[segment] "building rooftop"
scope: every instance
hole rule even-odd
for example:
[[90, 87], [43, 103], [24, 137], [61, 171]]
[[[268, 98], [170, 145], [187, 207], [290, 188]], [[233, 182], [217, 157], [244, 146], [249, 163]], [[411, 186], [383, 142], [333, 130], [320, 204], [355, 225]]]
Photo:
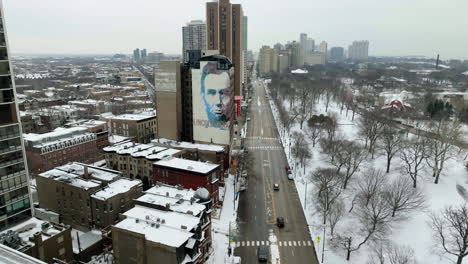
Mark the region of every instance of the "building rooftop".
[[142, 184], [140, 180], [134, 179], [136, 180], [125, 179], [127, 178], [122, 178], [110, 183], [105, 187], [101, 190], [93, 194], [91, 197], [100, 200], [106, 200], [116, 195], [121, 194], [127, 192], [134, 187]]
[[[34, 217], [33, 217], [21, 223], [11, 227], [0, 234], [0, 241], [8, 234], [12, 235], [12, 232], [16, 233], [22, 241], [22, 245], [17, 245], [21, 247], [27, 245], [34, 246], [33, 242], [29, 240], [36, 233], [40, 232], [43, 241], [44, 241], [57, 234], [64, 230], [59, 227], [53, 225], [46, 221], [44, 221]], [[20, 247], [15, 247], [16, 250]], [[4, 244], [1, 241], [0, 244]]]
[[175, 148], [194, 149], [210, 151], [223, 152], [225, 151], [225, 147], [220, 145], [210, 144], [203, 144], [180, 141], [177, 141], [169, 139], [163, 138], [158, 138], [160, 139], [155, 139], [151, 141], [154, 143], [167, 145]]
[[114, 116], [106, 116], [107, 118], [117, 120], [121, 120], [138, 121], [142, 121], [147, 119], [151, 119], [156, 117], [155, 115], [151, 115], [143, 113], [139, 114], [125, 114]]
[[36, 143], [43, 143], [57, 140], [66, 137], [71, 137], [74, 135], [78, 135], [85, 134], [87, 130], [85, 129], [87, 128], [79, 127], [72, 127], [70, 128], [58, 128], [51, 132], [42, 134], [36, 134], [32, 133], [28, 134], [23, 134], [23, 136], [26, 141], [30, 141]]
[[104, 151], [109, 152], [115, 152], [122, 155], [127, 153], [133, 157], [138, 158], [143, 157], [152, 160], [159, 160], [165, 157], [174, 155], [181, 152], [181, 150], [168, 148], [154, 145], [152, 144], [143, 144], [131, 142], [124, 142], [112, 145], [104, 148]]
[[199, 225], [200, 219], [192, 215], [175, 212], [159, 210], [138, 205], [123, 214], [128, 217], [115, 225], [115, 227], [144, 235], [147, 240], [172, 247], [178, 248], [192, 237], [195, 233], [189, 232]]
[[7, 264], [46, 264], [46, 263], [30, 256], [8, 247], [0, 244], [0, 263]]
[[[53, 169], [40, 174], [39, 176], [52, 179], [66, 183], [73, 186], [87, 190], [93, 188], [101, 186], [101, 181], [108, 182], [112, 181], [120, 177], [121, 173], [113, 170], [91, 166], [75, 162], [73, 162]], [[87, 169], [87, 173], [91, 179], [84, 179], [85, 171], [85, 166]]]
[[218, 164], [214, 164], [196, 161], [189, 160], [185, 159], [171, 157], [152, 163], [155, 165], [160, 166], [177, 169], [194, 172], [202, 174], [206, 174], [214, 170], [220, 166]]

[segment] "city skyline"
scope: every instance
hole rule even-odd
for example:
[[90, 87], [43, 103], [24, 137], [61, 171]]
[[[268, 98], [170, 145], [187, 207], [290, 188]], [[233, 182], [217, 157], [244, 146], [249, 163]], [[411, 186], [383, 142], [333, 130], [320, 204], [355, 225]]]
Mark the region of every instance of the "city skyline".
[[[410, 3], [403, 3], [392, 1], [373, 3], [368, 0], [362, 0], [346, 3], [335, 1], [320, 3], [312, 3], [302, 0], [295, 0], [288, 4], [289, 11], [285, 13], [279, 1], [273, 1], [268, 7], [257, 1], [232, 1], [242, 4], [249, 19], [249, 48], [254, 51], [258, 51], [262, 45], [272, 45], [277, 42], [285, 43], [291, 40], [298, 40], [300, 32], [307, 33], [311, 38], [328, 41], [329, 47], [338, 46], [346, 47], [355, 40], [367, 40], [372, 44], [369, 52], [371, 56], [394, 56], [419, 55], [434, 57], [439, 53], [443, 59], [455, 58], [468, 59], [465, 48], [468, 44], [468, 37], [448, 29], [468, 27], [468, 21], [463, 18], [463, 12], [468, 6], [467, 2], [456, 0], [455, 5], [443, 6], [441, 2], [417, 0]], [[182, 49], [181, 27], [189, 20], [205, 18], [204, 0], [197, 0], [184, 3], [185, 8], [181, 9], [178, 3], [167, 3], [163, 12], [158, 12], [160, 4], [147, 2], [140, 0], [130, 3], [122, 0], [111, 2], [107, 0], [97, 3], [87, 0], [76, 3], [66, 3], [55, 0], [37, 2], [32, 0], [18, 1], [5, 0], [5, 12], [13, 54], [99, 54], [130, 53], [136, 47], [146, 47], [150, 52], [155, 50], [171, 54], [180, 54]], [[34, 29], [25, 27], [26, 24], [35, 24]], [[445, 9], [444, 16], [438, 12], [441, 8]], [[422, 5], [425, 12], [420, 12]], [[275, 17], [270, 20], [264, 17]]]

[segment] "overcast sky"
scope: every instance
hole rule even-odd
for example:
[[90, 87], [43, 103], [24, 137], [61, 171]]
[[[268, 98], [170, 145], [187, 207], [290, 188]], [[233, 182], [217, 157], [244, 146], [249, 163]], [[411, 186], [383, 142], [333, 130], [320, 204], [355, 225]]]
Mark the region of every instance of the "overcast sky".
[[[346, 47], [354, 40], [370, 40], [370, 55], [420, 55], [433, 56], [440, 52], [442, 59], [453, 58], [468, 58], [468, 0], [263, 0], [230, 0], [234, 3], [242, 3], [245, 13], [249, 18], [249, 48], [257, 52], [261, 45], [297, 40], [301, 32], [306, 33], [317, 41], [327, 40], [329, 47], [336, 46]], [[14, 53], [100, 53], [130, 53], [136, 47], [168, 53], [181, 53], [181, 27], [191, 19], [205, 19], [205, 0], [12, 0], [4, 0], [4, 10], [11, 49]]]

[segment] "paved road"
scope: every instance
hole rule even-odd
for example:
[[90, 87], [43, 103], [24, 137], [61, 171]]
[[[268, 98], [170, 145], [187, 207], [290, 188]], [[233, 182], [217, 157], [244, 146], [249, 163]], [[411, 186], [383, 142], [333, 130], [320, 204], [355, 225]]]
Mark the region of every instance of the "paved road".
[[[288, 179], [285, 173], [286, 157], [282, 148], [269, 103], [265, 96], [264, 86], [255, 83], [250, 110], [250, 119], [245, 143], [249, 152], [247, 159], [249, 163], [248, 189], [240, 195], [238, 213], [238, 220], [239, 232], [235, 240], [236, 247], [235, 255], [242, 257], [242, 263], [257, 263], [257, 249], [259, 245], [269, 245], [269, 235], [272, 231], [277, 237], [281, 263], [293, 264], [318, 263], [311, 238], [294, 183]], [[275, 225], [277, 216], [283, 216], [285, 220], [285, 227], [280, 229]], [[277, 183], [281, 186], [279, 191], [273, 191], [273, 183]]]

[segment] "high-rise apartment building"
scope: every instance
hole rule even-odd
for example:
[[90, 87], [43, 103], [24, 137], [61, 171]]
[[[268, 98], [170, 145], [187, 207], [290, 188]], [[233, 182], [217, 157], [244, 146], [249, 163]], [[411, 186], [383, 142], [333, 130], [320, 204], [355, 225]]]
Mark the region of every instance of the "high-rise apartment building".
[[348, 51], [348, 57], [350, 60], [359, 61], [365, 61], [368, 59], [369, 41], [355, 41], [349, 46]]
[[140, 50], [141, 49], [138, 48], [134, 49], [133, 54], [133, 56], [135, 61], [139, 61], [140, 59]]
[[182, 50], [183, 57], [183, 61], [186, 62], [188, 61], [187, 51], [192, 50], [206, 50], [206, 23], [201, 20], [194, 20], [186, 24], [182, 29], [183, 37], [183, 52]]
[[275, 49], [268, 46], [262, 46], [259, 53], [259, 70], [260, 74], [267, 74], [273, 72], [277, 72], [278, 70], [278, 51]]
[[243, 44], [243, 48], [246, 52], [248, 49], [248, 18], [249, 17], [245, 16], [243, 18], [243, 30], [242, 34]]
[[333, 61], [340, 61], [344, 60], [344, 48], [342, 47], [332, 47], [330, 50], [330, 60]]
[[301, 56], [301, 52], [300, 43], [294, 41], [291, 43], [286, 44], [286, 49], [289, 51], [290, 55], [290, 66], [295, 68], [303, 66], [304, 62], [304, 58]]
[[310, 38], [308, 38], [306, 44], [306, 51], [307, 55], [309, 55], [313, 52], [314, 52], [315, 47], [315, 43], [314, 39]]
[[327, 61], [328, 51], [328, 46], [327, 42], [323, 41], [320, 44], [319, 49], [319, 53], [320, 51], [323, 55], [324, 53], [325, 62]]
[[231, 4], [229, 0], [218, 0], [220, 1], [210, 2], [206, 3], [207, 29], [207, 49], [212, 50], [218, 50], [220, 55], [223, 55], [229, 57], [233, 63], [235, 69], [234, 88], [234, 95], [241, 95], [244, 65], [243, 47], [243, 10], [241, 4]]
[[307, 42], [308, 38], [306, 33], [301, 33], [300, 35], [300, 39], [299, 44], [300, 42], [301, 55], [301, 59], [300, 59], [302, 63], [299, 64], [302, 65], [307, 54]]
[[29, 179], [22, 136], [22, 128], [20, 124], [20, 120], [19, 111], [16, 99], [16, 93], [13, 70], [9, 56], [8, 43], [5, 25], [2, 3], [0, 1], [0, 97], [0, 231], [12, 226], [31, 217], [32, 213], [31, 198], [28, 186]]
[[141, 52], [141, 59], [144, 60], [147, 56], [147, 50], [146, 49], [142, 49]]

